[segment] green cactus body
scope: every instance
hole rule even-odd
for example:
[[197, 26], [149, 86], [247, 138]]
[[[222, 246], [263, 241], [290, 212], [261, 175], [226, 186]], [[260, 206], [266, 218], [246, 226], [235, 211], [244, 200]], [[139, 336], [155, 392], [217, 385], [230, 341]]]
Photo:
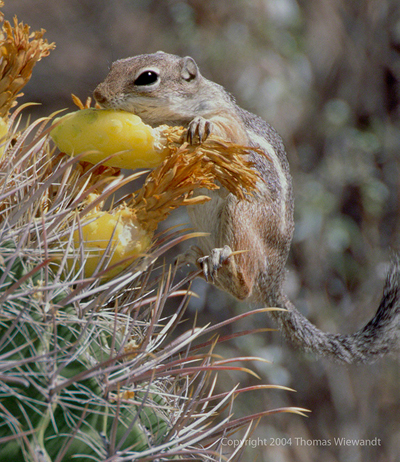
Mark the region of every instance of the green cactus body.
[[[27, 432], [27, 436], [4, 443], [0, 449], [0, 461], [15, 460], [35, 460], [35, 454], [43, 460], [55, 460], [66, 443], [63, 460], [100, 460], [107, 458], [108, 444], [113, 437], [116, 442], [124, 440], [119, 449], [122, 454], [128, 449], [133, 453], [140, 453], [162, 442], [170, 427], [166, 413], [157, 408], [167, 405], [157, 393], [144, 391], [132, 392], [133, 399], [120, 399], [111, 393], [105, 396], [102, 365], [113, 353], [109, 345], [114, 344], [114, 352], [119, 350], [125, 340], [122, 325], [114, 332], [115, 322], [122, 323], [117, 319], [86, 316], [88, 319], [79, 319], [71, 305], [57, 307], [68, 293], [65, 289], [50, 300], [45, 300], [43, 293], [32, 292], [32, 288], [45, 278], [43, 267], [19, 286], [13, 294], [13, 300], [3, 303], [0, 315], [0, 334], [11, 333], [2, 342], [0, 353], [4, 358], [1, 368], [5, 379], [1, 387], [0, 438]], [[8, 255], [4, 261], [13, 261], [2, 286], [3, 293], [32, 269], [22, 258]], [[118, 374], [118, 366], [124, 367], [124, 359], [119, 359], [113, 364]], [[47, 284], [51, 285], [54, 274], [47, 269]], [[134, 388], [130, 386], [120, 389], [119, 394]], [[89, 370], [94, 370], [92, 377], [86, 377]], [[7, 246], [2, 245], [1, 250], [7, 250]]]

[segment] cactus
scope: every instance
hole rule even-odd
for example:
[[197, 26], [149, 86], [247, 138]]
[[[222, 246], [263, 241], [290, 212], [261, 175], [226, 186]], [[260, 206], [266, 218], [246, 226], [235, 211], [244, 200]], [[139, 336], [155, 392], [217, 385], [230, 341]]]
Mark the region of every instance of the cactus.
[[[153, 235], [157, 225], [175, 207], [207, 200], [204, 196], [192, 196], [196, 187], [216, 188], [215, 178], [240, 194], [256, 183], [245, 175], [246, 165], [240, 167], [241, 175], [232, 174], [235, 165], [216, 152], [187, 152], [178, 147], [147, 179], [142, 189], [125, 204], [116, 203], [107, 211], [104, 204], [119, 188], [139, 175], [135, 173], [126, 180], [116, 168], [82, 162], [80, 157], [71, 158], [55, 151], [50, 140], [52, 117], [35, 121], [22, 130], [17, 126], [22, 106], [8, 116], [18, 94], [5, 91], [3, 112], [8, 128], [0, 161], [0, 461], [21, 460], [36, 462], [154, 460], [222, 460], [221, 436], [272, 412], [304, 412], [294, 408], [273, 410], [235, 420], [221, 415], [224, 406], [231, 404], [236, 394], [269, 387], [261, 386], [239, 390], [235, 388], [214, 397], [212, 391], [216, 372], [226, 370], [252, 371], [230, 363], [239, 359], [219, 360], [212, 353], [218, 341], [208, 337], [221, 326], [191, 327], [179, 336], [175, 331], [183, 316], [191, 291], [181, 287], [195, 275], [176, 283], [172, 268], [155, 268], [155, 263], [168, 250], [180, 242], [193, 236], [177, 231], [156, 241]], [[24, 53], [34, 60], [27, 69], [50, 50], [38, 35], [30, 36], [29, 29], [16, 21], [13, 29], [8, 23], [3, 26], [3, 41], [7, 42], [8, 60], [13, 65], [13, 53], [32, 47], [44, 53]], [[118, 227], [122, 214], [129, 213], [129, 218], [141, 228], [147, 240], [139, 252], [117, 257], [126, 259], [126, 265], [113, 259], [121, 233]], [[87, 238], [87, 228], [100, 217], [115, 218], [100, 249], [86, 244], [100, 237]], [[173, 315], [165, 318], [162, 310], [170, 297], [180, 297]], [[84, 270], [94, 251], [97, 257], [89, 272]], [[241, 316], [225, 321], [222, 326], [254, 313], [250, 311]], [[258, 358], [239, 358], [252, 361]], [[31, 74], [24, 74], [27, 82]]]

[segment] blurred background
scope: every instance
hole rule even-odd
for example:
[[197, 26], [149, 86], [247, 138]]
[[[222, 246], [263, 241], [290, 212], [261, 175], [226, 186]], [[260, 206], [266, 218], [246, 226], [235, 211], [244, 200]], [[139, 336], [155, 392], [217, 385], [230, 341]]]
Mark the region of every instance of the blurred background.
[[[299, 310], [324, 331], [350, 333], [364, 325], [373, 315], [379, 302], [386, 272], [391, 258], [400, 248], [400, 183], [399, 179], [400, 111], [400, 6], [397, 0], [185, 0], [56, 0], [6, 0], [4, 11], [8, 21], [16, 14], [34, 30], [45, 28], [47, 40], [56, 42], [57, 48], [36, 67], [22, 101], [34, 101], [42, 104], [29, 110], [33, 118], [64, 108], [74, 109], [70, 95], [75, 92], [83, 101], [104, 78], [112, 60], [159, 50], [194, 57], [206, 77], [221, 84], [236, 97], [239, 105], [261, 116], [279, 131], [286, 145], [294, 182], [296, 217], [296, 231], [288, 266], [287, 293]], [[217, 352], [224, 356], [257, 355], [269, 360], [271, 364], [253, 363], [253, 367], [261, 377], [260, 381], [240, 373], [222, 377], [218, 386], [223, 390], [240, 382], [241, 386], [263, 383], [272, 383], [293, 387], [297, 393], [270, 390], [248, 394], [236, 401], [235, 416], [288, 405], [305, 407], [313, 411], [308, 418], [280, 414], [262, 419], [252, 438], [277, 439], [275, 446], [259, 444], [247, 448], [243, 460], [287, 462], [320, 461], [356, 462], [361, 461], [391, 462], [400, 461], [400, 375], [398, 358], [387, 357], [370, 366], [342, 366], [295, 351], [276, 332], [250, 336], [221, 345]], [[199, 280], [193, 286], [201, 298], [191, 301], [189, 316], [198, 312], [198, 324], [215, 323], [249, 308]], [[232, 326], [229, 332], [272, 325], [264, 315]], [[377, 446], [340, 445], [334, 443], [334, 438], [381, 441]], [[184, 211], [177, 211], [165, 226], [188, 222]], [[331, 446], [321, 446], [321, 440], [331, 440]]]

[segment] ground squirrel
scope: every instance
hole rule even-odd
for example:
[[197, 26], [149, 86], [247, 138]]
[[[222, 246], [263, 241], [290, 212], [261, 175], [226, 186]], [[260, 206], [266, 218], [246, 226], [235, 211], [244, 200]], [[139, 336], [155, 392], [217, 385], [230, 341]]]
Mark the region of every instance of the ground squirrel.
[[[152, 126], [166, 124], [187, 126], [187, 140], [192, 143], [202, 143], [211, 132], [233, 142], [263, 150], [269, 158], [254, 151], [250, 155], [263, 181], [259, 183], [257, 193], [247, 201], [240, 201], [225, 190], [212, 193], [212, 200], [202, 205], [193, 206], [189, 211], [190, 218], [198, 229], [210, 234], [199, 242], [200, 255], [195, 258], [206, 279], [211, 278], [215, 285], [241, 300], [248, 299], [268, 305], [287, 309], [271, 313], [288, 339], [302, 349], [346, 363], [371, 361], [387, 352], [397, 350], [400, 342], [400, 264], [397, 259], [388, 273], [381, 303], [373, 319], [362, 329], [350, 335], [324, 333], [308, 321], [283, 294], [282, 288], [285, 272], [285, 266], [294, 229], [292, 183], [284, 145], [276, 131], [259, 117], [240, 108], [233, 97], [221, 86], [204, 78], [200, 73], [197, 65], [191, 57], [182, 57], [160, 52], [115, 61], [104, 82], [98, 85], [94, 92], [95, 99], [102, 107], [125, 110], [137, 114], [146, 123]], [[237, 256], [230, 253], [238, 250], [248, 251]]]

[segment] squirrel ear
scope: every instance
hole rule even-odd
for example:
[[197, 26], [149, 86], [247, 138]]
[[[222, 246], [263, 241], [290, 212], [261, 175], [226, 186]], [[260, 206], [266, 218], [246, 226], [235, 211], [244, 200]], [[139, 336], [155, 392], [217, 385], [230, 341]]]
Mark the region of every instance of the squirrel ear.
[[182, 65], [181, 74], [182, 78], [188, 81], [190, 81], [197, 77], [199, 73], [198, 67], [196, 63], [193, 58], [189, 57], [185, 57], [183, 58], [182, 59]]

